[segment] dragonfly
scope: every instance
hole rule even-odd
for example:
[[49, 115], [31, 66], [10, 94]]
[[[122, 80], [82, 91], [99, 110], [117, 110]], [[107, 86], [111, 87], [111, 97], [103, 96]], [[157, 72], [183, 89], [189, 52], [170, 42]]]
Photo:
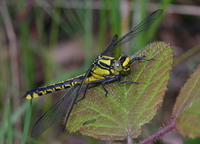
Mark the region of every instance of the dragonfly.
[[[125, 35], [118, 39], [118, 35], [114, 35], [110, 43], [104, 51], [99, 55], [95, 59], [88, 70], [84, 73], [75, 77], [50, 85], [37, 88], [26, 92], [23, 98], [30, 99], [39, 97], [47, 94], [64, 90], [68, 89], [69, 91], [52, 107], [41, 117], [38, 120], [35, 124], [32, 130], [31, 135], [33, 137], [37, 137], [57, 122], [64, 119], [64, 126], [66, 126], [68, 119], [73, 108], [75, 104], [86, 97], [86, 93], [88, 89], [92, 85], [101, 85], [105, 93], [105, 97], [109, 93], [105, 86], [106, 83], [117, 81], [120, 83], [128, 83], [130, 84], [138, 82], [128, 81], [121, 81], [121, 77], [125, 75], [131, 71], [131, 64], [136, 61], [142, 60], [146, 61], [155, 60], [153, 59], [146, 59], [145, 56], [141, 57], [136, 57], [132, 58], [125, 55], [121, 55], [117, 57], [114, 56], [114, 51], [120, 46], [124, 44], [133, 39], [144, 31], [148, 29], [160, 16], [164, 12], [161, 8], [152, 13], [147, 17], [140, 23], [134, 27]], [[82, 94], [83, 93], [82, 97], [78, 97]]]

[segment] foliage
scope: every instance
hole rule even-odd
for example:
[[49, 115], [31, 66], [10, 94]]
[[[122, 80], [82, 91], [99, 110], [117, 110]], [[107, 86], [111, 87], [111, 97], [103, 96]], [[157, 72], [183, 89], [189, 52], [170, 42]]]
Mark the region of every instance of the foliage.
[[[43, 113], [58, 100], [57, 97], [48, 96], [37, 101], [34, 100], [32, 105], [27, 101], [22, 99], [24, 92], [30, 89], [40, 86], [60, 81], [82, 73], [89, 67], [94, 57], [103, 51], [111, 38], [115, 34], [121, 35], [147, 16], [147, 8], [151, 7], [149, 1], [138, 1], [137, 6], [134, 1], [127, 5], [126, 10], [122, 12], [122, 6], [119, 0], [102, 0], [102, 5], [96, 8], [92, 0], [83, 3], [77, 0], [72, 0], [78, 3], [74, 5], [67, 1], [51, 1], [52, 3], [42, 0], [30, 1], [20, 0], [16, 2], [2, 0], [4, 3], [0, 5], [1, 14], [0, 19], [0, 67], [0, 108], [1, 116], [0, 143], [39, 143], [60, 143], [69, 142], [74, 135], [71, 136], [67, 133], [60, 136], [57, 128], [47, 132], [37, 140], [29, 137], [28, 130], [40, 116], [42, 111]], [[67, 127], [71, 132], [89, 128], [100, 122], [96, 117], [100, 114], [92, 115], [86, 119], [82, 118], [79, 120], [71, 121], [75, 118], [78, 107], [84, 108], [86, 103], [91, 107], [90, 98], [97, 103], [103, 102], [104, 106], [108, 101], [110, 109], [106, 109], [101, 106], [104, 114], [107, 114], [105, 118], [114, 118], [119, 123], [116, 131], [119, 135], [111, 136], [122, 140], [122, 136], [126, 137], [128, 133], [119, 133], [119, 128], [123, 131], [128, 127], [136, 128], [131, 130], [129, 134], [132, 137], [137, 137], [141, 132], [141, 126], [146, 123], [149, 123], [156, 114], [157, 110], [162, 103], [171, 67], [168, 67], [166, 73], [162, 75], [152, 75], [155, 81], [160, 80], [158, 84], [163, 88], [159, 95], [154, 90], [155, 83], [151, 79], [149, 72], [153, 74], [153, 71], [161, 73], [159, 66], [164, 67], [166, 63], [171, 65], [172, 58], [167, 63], [165, 57], [155, 57], [156, 60], [148, 62], [145, 61], [137, 62], [132, 66], [133, 72], [127, 78], [139, 83], [131, 85], [114, 83], [106, 85], [109, 90], [108, 97], [104, 98], [104, 92], [101, 87], [97, 87], [93, 90], [90, 90], [86, 99], [77, 104]], [[199, 114], [198, 110], [199, 104], [198, 87], [199, 67], [182, 89], [174, 107], [172, 116], [174, 117], [170, 124], [140, 143], [147, 143], [156, 139], [175, 128], [185, 137], [196, 137], [200, 135], [196, 129], [199, 127]], [[76, 41], [82, 49], [77, 52], [84, 51], [85, 57], [84, 61], [82, 55], [75, 55], [63, 58], [65, 62], [70, 64], [65, 67], [56, 58], [56, 53], [59, 49], [59, 44], [66, 40]], [[159, 23], [152, 25], [150, 31], [146, 32], [133, 43], [129, 50], [125, 50], [130, 55], [147, 45], [153, 38]], [[76, 135], [75, 140], [79, 139], [87, 143], [102, 143], [102, 140], [97, 140], [90, 137], [82, 137]], [[146, 92], [142, 86], [147, 86], [148, 89], [152, 88], [151, 96], [137, 95], [141, 92]], [[166, 9], [169, 5], [171, 0], [167, 0], [160, 2], [159, 8]], [[65, 50], [60, 53], [67, 55], [70, 52], [69, 47], [75, 48], [68, 43], [64, 43]], [[152, 51], [146, 53], [143, 51], [134, 55], [144, 54], [149, 58], [154, 57]], [[151, 107], [147, 114], [147, 118], [140, 117], [140, 115], [145, 115], [145, 105]], [[133, 97], [123, 90], [129, 88], [134, 93]], [[95, 137], [104, 139], [108, 139], [97, 133]], [[195, 50], [191, 49], [190, 54], [198, 51], [199, 47]], [[169, 105], [163, 109], [170, 109], [173, 105]], [[119, 121], [124, 120], [121, 116], [125, 116], [124, 122], [120, 124]], [[184, 55], [181, 60], [185, 60], [188, 55]], [[163, 61], [160, 66], [158, 59]], [[127, 117], [129, 116], [134, 119], [132, 121]], [[191, 143], [190, 138], [185, 141]], [[158, 76], [166, 78], [165, 80], [158, 77]], [[71, 65], [77, 65], [72, 69]], [[126, 115], [125, 110], [130, 113]], [[119, 114], [113, 116], [114, 112]], [[167, 47], [169, 53], [172, 52]], [[126, 107], [124, 102], [128, 102]], [[112, 112], [110, 117], [108, 112]], [[105, 129], [108, 130], [108, 124]], [[158, 128], [155, 125], [153, 129]], [[199, 141], [198, 138], [193, 141]], [[149, 82], [152, 87], [148, 86]], [[151, 45], [146, 47], [153, 47]]]
[[[167, 44], [161, 42], [157, 42], [149, 45], [134, 55], [133, 57], [141, 57], [145, 55], [147, 59], [152, 58], [156, 60], [146, 61], [136, 61], [132, 66], [132, 72], [122, 80], [125, 81], [131, 81], [138, 82], [138, 84], [121, 84], [118, 82], [111, 83], [105, 86], [109, 93], [105, 99], [105, 93], [101, 86], [94, 87], [88, 90], [87, 97], [75, 106], [71, 115], [69, 121], [67, 125], [67, 129], [71, 132], [79, 132], [85, 135], [92, 136], [99, 139], [110, 140], [116, 140], [120, 139], [122, 140], [128, 137], [137, 138], [142, 132], [141, 126], [145, 124], [150, 122], [157, 113], [158, 108], [159, 108], [163, 101], [163, 97], [167, 89], [167, 85], [169, 80], [173, 62], [173, 49]], [[88, 125], [84, 123], [89, 122]]]

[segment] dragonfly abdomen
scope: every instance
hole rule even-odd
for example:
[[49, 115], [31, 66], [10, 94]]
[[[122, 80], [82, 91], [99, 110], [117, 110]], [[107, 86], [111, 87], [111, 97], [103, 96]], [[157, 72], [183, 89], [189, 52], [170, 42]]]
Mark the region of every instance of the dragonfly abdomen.
[[27, 92], [26, 93], [24, 96], [24, 98], [29, 99], [35, 98], [41, 96], [45, 95], [46, 94], [52, 93], [62, 90], [66, 89], [73, 86], [77, 84], [80, 84], [82, 79], [84, 78], [85, 74], [81, 74], [83, 75], [80, 75], [71, 79], [50, 85], [41, 87], [31, 90]]

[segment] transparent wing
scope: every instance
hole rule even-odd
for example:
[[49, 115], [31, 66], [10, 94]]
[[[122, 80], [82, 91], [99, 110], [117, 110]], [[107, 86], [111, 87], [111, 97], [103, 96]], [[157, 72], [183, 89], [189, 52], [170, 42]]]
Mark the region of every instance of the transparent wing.
[[37, 121], [32, 130], [31, 136], [34, 137], [36, 137], [43, 133], [45, 131], [54, 124], [60, 120], [64, 120], [63, 119], [67, 114], [67, 118], [68, 118], [77, 99], [78, 98], [81, 87], [80, 83], [79, 85], [76, 85], [70, 89], [70, 91], [65, 94], [56, 104], [52, 107]]
[[136, 26], [129, 32], [119, 39], [117, 39], [117, 35], [114, 36], [111, 42], [108, 46], [104, 51], [102, 54], [102, 55], [106, 55], [113, 56], [113, 53], [116, 48], [117, 47], [124, 44], [125, 43], [133, 39], [144, 31], [148, 29], [149, 29], [149, 28], [160, 16], [163, 12], [163, 10], [159, 9], [152, 13], [140, 23]]
[[89, 69], [87, 71], [85, 76], [82, 80], [80, 84], [75, 85], [52, 107], [36, 122], [33, 128], [31, 133], [31, 137], [36, 137], [43, 133], [45, 131], [54, 124], [60, 120], [63, 120], [64, 116], [65, 118], [64, 126], [65, 124], [65, 127], [67, 122], [74, 105], [78, 98], [81, 92], [85, 90], [84, 84], [83, 84], [85, 80], [89, 75], [93, 66], [92, 64]]

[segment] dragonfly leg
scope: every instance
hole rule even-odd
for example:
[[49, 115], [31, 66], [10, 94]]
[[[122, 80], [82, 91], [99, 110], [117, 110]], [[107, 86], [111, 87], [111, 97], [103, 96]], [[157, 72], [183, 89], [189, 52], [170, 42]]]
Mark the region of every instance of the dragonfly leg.
[[83, 96], [78, 100], [75, 102], [77, 103], [85, 98], [86, 96], [87, 91], [89, 87], [89, 85], [99, 83], [101, 83], [102, 86], [106, 92], [107, 93], [108, 93], [106, 89], [102, 84], [103, 83], [101, 82], [105, 80], [97, 80], [98, 81], [94, 81], [87, 84], [85, 88]]
[[100, 83], [100, 84], [105, 92], [105, 97], [107, 97], [108, 91], [105, 87], [105, 84], [109, 82], [115, 81], [116, 80], [120, 83], [128, 83], [132, 84], [133, 83], [137, 83], [138, 85], [138, 82], [128, 81], [121, 81], [121, 75], [120, 74], [115, 77], [111, 78], [106, 78], [103, 80], [94, 81], [87, 84], [85, 88], [83, 96], [78, 100], [77, 99], [76, 104], [80, 101], [84, 99], [86, 96], [87, 91], [89, 87], [89, 85], [93, 84]]
[[88, 88], [91, 83], [89, 83], [85, 86], [87, 87], [85, 88], [83, 96], [74, 103], [76, 104], [80, 101], [84, 99], [86, 97], [86, 93], [88, 89]]
[[141, 57], [134, 57], [133, 60], [132, 58], [130, 63], [133, 63], [135, 61], [142, 60], [149, 61], [154, 60], [155, 62], [155, 59], [148, 59], [144, 58], [147, 57], [145, 55]]
[[101, 83], [101, 85], [105, 92], [105, 97], [107, 97], [108, 91], [105, 87], [104, 84], [110, 82], [120, 79], [118, 78], [122, 76], [118, 75], [116, 77], [110, 78], [108, 80], [108, 78], [104, 81]]
[[128, 81], [121, 81], [121, 75], [119, 75], [118, 78], [118, 82], [122, 84], [125, 83], [129, 83], [130, 84], [134, 83], [138, 84], [138, 82]]
[[105, 82], [102, 82], [101, 85], [105, 92], [105, 97], [107, 97], [108, 91], [105, 87], [105, 85], [104, 87]]

